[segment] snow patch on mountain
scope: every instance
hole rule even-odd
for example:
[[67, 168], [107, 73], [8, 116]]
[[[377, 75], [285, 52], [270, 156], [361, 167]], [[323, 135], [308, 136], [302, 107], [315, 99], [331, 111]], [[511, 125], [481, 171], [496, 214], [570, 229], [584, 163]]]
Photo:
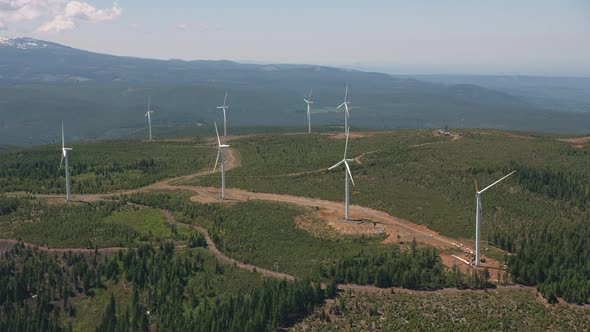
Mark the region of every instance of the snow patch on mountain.
[[8, 37], [0, 36], [0, 46], [4, 46], [13, 47], [20, 49], [25, 49], [46, 48], [51, 46], [50, 43], [35, 39], [31, 38], [12, 38]]

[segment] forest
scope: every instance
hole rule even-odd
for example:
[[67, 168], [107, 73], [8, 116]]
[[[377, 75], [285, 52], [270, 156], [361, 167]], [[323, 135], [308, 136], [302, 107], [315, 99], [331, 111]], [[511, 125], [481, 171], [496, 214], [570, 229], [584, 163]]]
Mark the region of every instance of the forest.
[[[91, 295], [100, 289], [123, 283], [132, 290], [131, 302], [123, 304], [111, 294], [96, 331], [149, 331], [152, 323], [160, 330], [223, 331], [250, 331], [273, 330], [305, 315], [326, 298], [326, 294], [319, 284], [308, 280], [295, 282], [275, 280], [265, 280], [249, 291], [240, 291], [235, 294], [217, 294], [211, 298], [193, 291], [196, 274], [206, 274], [223, 275], [226, 268], [217, 264], [212, 271], [207, 271], [203, 255], [198, 251], [175, 255], [174, 247], [170, 242], [158, 247], [146, 245], [120, 252], [110, 257], [94, 255], [87, 258], [80, 254], [65, 253], [60, 258], [18, 244], [3, 254], [9, 261], [0, 262], [1, 279], [0, 296], [0, 330], [7, 331], [46, 330], [54, 331], [71, 330], [78, 314], [74, 299], [81, 294]], [[70, 321], [65, 327], [60, 324]], [[207, 283], [208, 277], [200, 281]]]
[[[144, 186], [165, 178], [188, 174], [213, 164], [215, 155], [211, 156], [213, 150], [204, 139], [195, 138], [187, 142], [157, 142], [125, 141], [87, 142], [77, 142], [66, 145], [74, 149], [69, 153], [72, 194], [106, 193], [121, 189], [129, 189]], [[56, 144], [25, 149], [20, 149], [0, 152], [0, 192], [24, 191], [39, 194], [53, 194], [65, 192], [65, 171], [60, 165], [60, 147]]]
[[[318, 326], [330, 321], [343, 322], [368, 300], [351, 307], [339, 301], [355, 301], [338, 286], [350, 284], [385, 289], [392, 287], [435, 294], [477, 289], [504, 295], [504, 286], [490, 282], [490, 271], [483, 269], [468, 273], [444, 266], [438, 249], [409, 240], [383, 244], [386, 235], [341, 235], [314, 218], [317, 208], [255, 200], [203, 204], [193, 200], [195, 192], [184, 190], [156, 190], [105, 196], [102, 201], [69, 203], [35, 193], [63, 193], [63, 175], [45, 178], [51, 168], [59, 169], [58, 155], [50, 164], [42, 161], [56, 151], [54, 145], [30, 149], [2, 151], [0, 184], [14, 183], [0, 192], [0, 239], [15, 239], [53, 249], [75, 248], [79, 250], [47, 252], [19, 244], [9, 249], [1, 247], [0, 330], [77, 330], [119, 331], [152, 328], [163, 330], [272, 330], [295, 327], [310, 318]], [[542, 136], [514, 137], [504, 132], [465, 130], [459, 138], [433, 136], [431, 131], [365, 132], [349, 141], [349, 157], [359, 157], [350, 165], [356, 184], [351, 195], [352, 203], [374, 208], [425, 226], [467, 244], [472, 243], [475, 208], [474, 178], [481, 188], [514, 169], [515, 175], [483, 194], [483, 251], [508, 266], [505, 281], [536, 288], [558, 311], [563, 301], [581, 305], [590, 303], [590, 239], [589, 171], [590, 150]], [[342, 172], [325, 170], [342, 156], [343, 141], [332, 134], [291, 135], [265, 134], [236, 139], [230, 144], [241, 154], [240, 166], [227, 172], [227, 187], [343, 201]], [[80, 165], [70, 164], [78, 193], [109, 193], [211, 168], [216, 152], [201, 138], [188, 141], [147, 143], [130, 141], [75, 143], [96, 152], [79, 156]], [[257, 274], [219, 261], [207, 247], [204, 235], [192, 226], [203, 227], [222, 254], [243, 263], [293, 276], [296, 281], [266, 279]], [[587, 313], [571, 308], [569, 324], [557, 318], [528, 325], [493, 318], [494, 325], [482, 326], [482, 330], [511, 326], [566, 326]], [[219, 187], [219, 174], [182, 179], [182, 184]], [[531, 297], [515, 292], [527, 309], [536, 310]], [[504, 304], [518, 301], [503, 295], [492, 299], [504, 311]], [[451, 298], [453, 305], [476, 301], [476, 297]], [[116, 161], [102, 165], [110, 148]], [[296, 221], [308, 218], [312, 229], [303, 228]], [[370, 307], [369, 311], [382, 316], [384, 311]], [[415, 317], [419, 309], [411, 308], [406, 313]]]

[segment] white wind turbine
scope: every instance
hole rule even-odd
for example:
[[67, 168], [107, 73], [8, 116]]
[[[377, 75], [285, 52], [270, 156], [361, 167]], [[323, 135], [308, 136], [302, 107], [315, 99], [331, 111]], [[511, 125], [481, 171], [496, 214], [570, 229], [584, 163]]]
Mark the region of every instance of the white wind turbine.
[[228, 94], [226, 90], [223, 106], [218, 106], [217, 109], [222, 109], [223, 111], [224, 129], [224, 137], [227, 136], [226, 123], [226, 110], [230, 107], [226, 104], [227, 102], [227, 100]]
[[151, 118], [151, 114], [154, 113], [154, 112], [150, 110], [150, 97], [148, 97], [148, 106], [147, 111], [145, 115], [146, 118], [147, 116], [149, 131], [149, 140], [152, 141], [152, 133]]
[[306, 102], [307, 106], [307, 110], [308, 128], [308, 133], [311, 133], [311, 104], [313, 104], [313, 102], [311, 99], [312, 94], [312, 90], [310, 89], [309, 95], [306, 100], [304, 97], [304, 101]]
[[348, 162], [354, 161], [354, 159], [347, 159], [347, 150], [349, 134], [349, 128], [345, 129], [346, 140], [343, 159], [328, 169], [331, 170], [343, 164], [345, 165], [345, 220], [350, 220], [349, 209], [349, 178], [353, 185], [355, 185], [350, 169]]
[[482, 211], [481, 194], [493, 186], [497, 184], [502, 181], [516, 172], [517, 171], [513, 171], [506, 175], [490, 185], [486, 187], [480, 191], [478, 189], [477, 182], [475, 179], [476, 199], [476, 233], [475, 266], [480, 267], [480, 231]]
[[224, 149], [230, 147], [230, 146], [225, 144], [221, 144], [216, 123], [217, 122], [214, 122], [216, 133], [218, 144], [218, 151], [216, 160], [214, 168], [214, 173], [216, 170], [216, 168], [221, 155], [221, 172], [222, 180], [221, 199], [225, 199], [225, 178], [224, 153]]
[[344, 107], [345, 115], [345, 130], [348, 131], [348, 119], [350, 115], [349, 114], [349, 106], [347, 106], [351, 103], [348, 100], [347, 96], [348, 90], [348, 85], [347, 83], [346, 87], [344, 99], [343, 103], [338, 106], [337, 109]]
[[72, 148], [66, 148], [65, 145], [64, 133], [64, 129], [63, 120], [62, 122], [62, 157], [60, 163], [60, 170], [61, 168], [64, 160], [65, 158], [65, 166], [66, 188], [66, 201], [69, 202], [70, 200], [70, 179], [69, 168], [68, 151], [72, 151]]

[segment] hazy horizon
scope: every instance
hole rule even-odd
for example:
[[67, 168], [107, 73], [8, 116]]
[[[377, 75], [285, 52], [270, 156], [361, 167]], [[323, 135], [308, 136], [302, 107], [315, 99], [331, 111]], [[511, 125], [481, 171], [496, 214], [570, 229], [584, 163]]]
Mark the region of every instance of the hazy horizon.
[[224, 3], [196, 4], [190, 1], [177, 1], [174, 6], [148, 1], [144, 2], [97, 0], [83, 2], [63, 0], [28, 0], [0, 4], [0, 34], [11, 37], [29, 36], [99, 53], [160, 59], [207, 60], [226, 60], [255, 63], [282, 63], [326, 65], [402, 75], [428, 74], [566, 76], [590, 77], [590, 44], [587, 39], [590, 28], [590, 2], [580, 0], [556, 1], [535, 1], [480, 3], [463, 0], [424, 4], [377, 0], [368, 5], [349, 1], [328, 1], [318, 4], [308, 0], [278, 6], [273, 2], [264, 0], [246, 4], [235, 0]]

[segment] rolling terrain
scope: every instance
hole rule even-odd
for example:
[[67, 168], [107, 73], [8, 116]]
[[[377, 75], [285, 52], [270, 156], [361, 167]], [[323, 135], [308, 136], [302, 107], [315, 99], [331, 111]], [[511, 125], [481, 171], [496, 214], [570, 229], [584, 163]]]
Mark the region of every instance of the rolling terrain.
[[440, 84], [417, 79], [313, 65], [258, 65], [219, 61], [204, 61], [156, 60], [98, 54], [44, 41], [27, 38], [3, 39], [0, 43], [0, 145], [38, 145], [58, 142], [60, 121], [66, 120], [68, 140], [112, 139], [145, 136], [147, 99], [151, 95], [156, 138], [184, 135], [205, 135], [214, 120], [220, 119], [220, 112], [214, 108], [220, 104], [226, 91], [230, 94], [229, 124], [238, 130], [258, 131], [241, 127], [282, 127], [282, 131], [292, 131], [305, 126], [304, 99], [310, 88], [314, 90], [313, 126], [331, 126], [340, 124], [342, 115], [337, 113], [335, 107], [342, 101], [345, 83], [349, 83], [351, 102], [360, 109], [353, 111], [354, 124], [362, 128], [383, 129], [411, 128], [472, 127], [559, 133], [588, 134], [589, 113], [571, 112], [569, 107], [541, 107], [527, 95], [519, 95], [473, 84]]
[[[125, 307], [147, 306], [154, 316], [136, 319], [161, 328], [196, 328], [195, 312], [201, 328], [211, 330], [224, 329], [211, 310], [226, 311], [233, 301], [250, 301], [263, 292], [270, 292], [268, 305], [284, 308], [253, 320], [246, 326], [291, 326], [323, 330], [327, 321], [363, 330], [371, 322], [385, 328], [423, 325], [412, 317], [444, 300], [457, 307], [467, 304], [474, 316], [457, 313], [457, 317], [435, 316], [431, 323], [439, 327], [474, 326], [487, 331], [508, 326], [516, 328], [584, 328], [588, 307], [546, 303], [558, 302], [587, 303], [584, 257], [589, 254], [584, 242], [589, 214], [587, 190], [589, 147], [584, 140], [564, 141], [553, 138], [483, 130], [464, 130], [447, 137], [428, 130], [352, 133], [349, 156], [356, 156], [352, 171], [357, 186], [352, 190], [352, 222], [342, 222], [342, 172], [325, 170], [340, 158], [344, 142], [340, 134], [271, 134], [228, 137], [232, 148], [227, 151], [227, 201], [219, 201], [219, 176], [211, 171], [215, 152], [211, 139], [75, 143], [71, 162], [74, 181], [80, 183], [73, 195], [79, 203], [63, 205], [63, 179], [57, 173], [44, 182], [34, 181], [34, 167], [58, 150], [55, 146], [0, 152], [6, 173], [20, 185], [0, 196], [0, 237], [26, 240], [29, 246], [41, 245], [39, 252], [80, 254], [99, 257], [106, 265], [87, 269], [99, 277], [67, 293], [87, 292], [90, 302], [73, 297], [70, 305], [58, 306], [60, 326], [80, 329], [101, 324], [102, 309], [86, 315], [89, 305], [113, 310], [121, 321], [125, 321]], [[451, 254], [466, 257], [456, 244], [464, 243], [463, 251], [472, 246], [474, 205], [473, 177], [482, 185], [515, 168], [518, 174], [483, 197], [486, 268], [475, 274]], [[185, 295], [163, 299], [153, 292], [157, 287], [169, 287], [170, 278], [158, 285], [156, 276], [145, 278], [135, 267], [134, 252], [145, 257], [146, 265], [168, 257], [169, 264], [184, 264], [185, 268], [173, 268]], [[167, 155], [165, 167], [149, 163], [140, 168], [149, 183], [97, 181], [114, 170], [101, 168], [112, 152], [132, 172], [148, 156]], [[558, 310], [562, 313], [540, 321], [518, 322], [511, 316], [501, 320], [490, 317], [490, 324], [478, 326], [475, 317], [487, 309], [469, 303], [487, 300], [497, 313], [505, 313], [514, 305], [524, 308], [523, 315]], [[415, 296], [424, 303], [420, 308], [408, 307], [403, 319], [392, 318], [382, 321], [400, 301], [412, 301], [405, 289], [428, 290]], [[277, 295], [309, 287], [316, 295], [300, 300], [312, 304], [304, 308], [281, 303]], [[355, 310], [372, 304], [378, 296], [388, 304], [367, 318]], [[535, 295], [534, 287], [504, 289], [502, 284], [512, 282], [535, 286], [547, 300]], [[237, 283], [245, 295], [224, 292], [215, 287]], [[469, 289], [494, 287], [489, 281], [499, 284], [490, 295]], [[186, 313], [182, 319], [165, 316], [171, 309]], [[11, 252], [14, 240], [1, 240], [3, 250]], [[550, 265], [545, 260], [549, 255], [563, 258]], [[192, 268], [183, 260], [200, 257]], [[116, 304], [109, 304], [109, 294], [117, 294]], [[107, 272], [115, 264], [125, 272]], [[131, 288], [139, 288], [137, 300], [133, 300]], [[53, 295], [58, 304], [63, 302], [63, 295]], [[272, 283], [275, 278], [298, 281]], [[556, 185], [565, 181], [573, 184], [564, 188]], [[243, 274], [247, 282], [238, 282], [236, 277]], [[93, 324], [84, 317], [95, 315]], [[567, 246], [557, 240], [566, 236]], [[212, 296], [222, 297], [215, 305]], [[312, 290], [321, 284], [324, 291]], [[58, 164], [45, 166], [57, 170]], [[580, 261], [566, 259], [580, 256]]]

